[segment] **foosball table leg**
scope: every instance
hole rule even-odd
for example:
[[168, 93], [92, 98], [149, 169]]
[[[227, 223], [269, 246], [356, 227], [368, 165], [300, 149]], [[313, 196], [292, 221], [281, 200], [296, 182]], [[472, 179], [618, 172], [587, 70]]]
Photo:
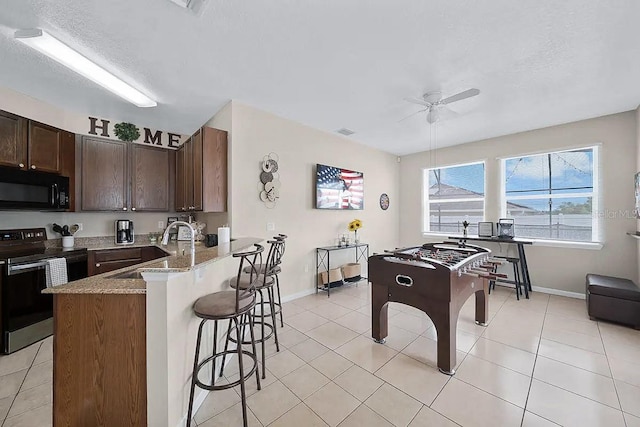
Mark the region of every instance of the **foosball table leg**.
[[372, 311], [371, 315], [372, 323], [372, 337], [376, 343], [384, 344], [388, 333], [388, 292], [387, 288], [372, 283]]

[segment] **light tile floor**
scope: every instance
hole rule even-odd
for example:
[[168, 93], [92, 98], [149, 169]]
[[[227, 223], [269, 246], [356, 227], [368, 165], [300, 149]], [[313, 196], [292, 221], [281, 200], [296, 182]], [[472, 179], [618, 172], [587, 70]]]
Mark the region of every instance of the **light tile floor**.
[[[330, 299], [323, 293], [302, 298], [284, 305], [285, 327], [279, 330], [281, 351], [276, 353], [274, 344], [267, 345], [267, 380], [262, 381], [262, 391], [256, 391], [255, 380], [247, 384], [250, 426], [489, 426], [640, 426], [640, 330], [588, 320], [584, 301], [535, 293], [530, 300], [517, 301], [512, 290], [498, 287], [490, 296], [490, 319], [488, 328], [475, 326], [473, 298], [463, 307], [458, 324], [458, 367], [455, 377], [445, 376], [436, 370], [436, 333], [426, 314], [407, 306], [392, 304], [389, 311], [389, 335], [386, 345], [375, 344], [370, 337], [370, 291], [367, 285], [333, 290]], [[0, 420], [3, 426], [51, 426], [51, 338], [12, 355], [0, 357]], [[195, 416], [195, 422], [201, 427], [242, 425], [239, 388], [211, 393]], [[230, 379], [238, 373], [232, 362], [224, 372]]]

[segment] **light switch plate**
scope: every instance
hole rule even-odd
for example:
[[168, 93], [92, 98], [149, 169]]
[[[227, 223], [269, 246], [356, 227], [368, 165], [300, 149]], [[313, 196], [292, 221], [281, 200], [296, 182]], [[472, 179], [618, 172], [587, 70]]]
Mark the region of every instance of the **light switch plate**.
[[268, 222], [267, 225], [267, 231], [275, 231], [275, 223], [271, 222]]

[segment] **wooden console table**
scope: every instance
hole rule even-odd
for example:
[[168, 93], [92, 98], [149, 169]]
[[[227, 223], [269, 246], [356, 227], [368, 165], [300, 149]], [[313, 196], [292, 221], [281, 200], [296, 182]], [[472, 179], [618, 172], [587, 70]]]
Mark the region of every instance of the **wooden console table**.
[[[328, 291], [327, 292], [329, 298], [330, 294], [331, 284], [329, 275], [330, 265], [330, 256], [331, 252], [340, 250], [355, 249], [355, 262], [358, 263], [361, 259], [368, 260], [369, 256], [369, 245], [365, 243], [358, 243], [344, 246], [334, 246], [320, 247], [316, 248], [316, 294], [320, 289]], [[319, 286], [319, 276], [322, 271], [327, 271], [327, 286]], [[355, 283], [364, 280], [368, 280], [366, 275], [361, 274], [361, 276], [359, 280], [352, 282]], [[320, 270], [320, 266], [325, 269]]]

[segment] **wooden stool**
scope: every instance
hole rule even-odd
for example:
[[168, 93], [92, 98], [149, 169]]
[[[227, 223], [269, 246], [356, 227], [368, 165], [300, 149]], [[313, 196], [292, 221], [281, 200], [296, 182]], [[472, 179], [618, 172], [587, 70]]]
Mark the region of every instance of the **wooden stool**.
[[[193, 415], [193, 403], [196, 385], [201, 388], [209, 391], [224, 390], [240, 384], [244, 427], [247, 427], [245, 380], [255, 372], [258, 390], [261, 390], [253, 327], [253, 318], [250, 312], [256, 307], [256, 293], [255, 286], [259, 276], [255, 266], [261, 264], [262, 258], [263, 246], [256, 244], [254, 250], [241, 253], [233, 253], [233, 257], [240, 258], [240, 262], [237, 276], [230, 281], [234, 291], [222, 291], [206, 295], [197, 299], [193, 306], [194, 314], [198, 317], [203, 319], [199, 324], [191, 385], [187, 423], [187, 427], [190, 427]], [[219, 320], [229, 320], [229, 330], [231, 330], [231, 323], [235, 323], [236, 337], [236, 342], [243, 342], [244, 324], [248, 324], [251, 337], [252, 352], [243, 349], [240, 343], [235, 350], [229, 350], [226, 344], [223, 352], [217, 352], [217, 336], [218, 324]], [[222, 367], [226, 355], [237, 353], [239, 369], [239, 379], [229, 383], [215, 386], [215, 358], [222, 357]], [[213, 354], [199, 363], [199, 357], [203, 327], [205, 323], [210, 320], [214, 321], [213, 346]], [[198, 377], [198, 373], [208, 362], [212, 362], [211, 384], [203, 384]], [[245, 375], [243, 364], [243, 354], [251, 357], [254, 363], [250, 370]], [[243, 269], [248, 263], [251, 271], [249, 275], [243, 273]]]

